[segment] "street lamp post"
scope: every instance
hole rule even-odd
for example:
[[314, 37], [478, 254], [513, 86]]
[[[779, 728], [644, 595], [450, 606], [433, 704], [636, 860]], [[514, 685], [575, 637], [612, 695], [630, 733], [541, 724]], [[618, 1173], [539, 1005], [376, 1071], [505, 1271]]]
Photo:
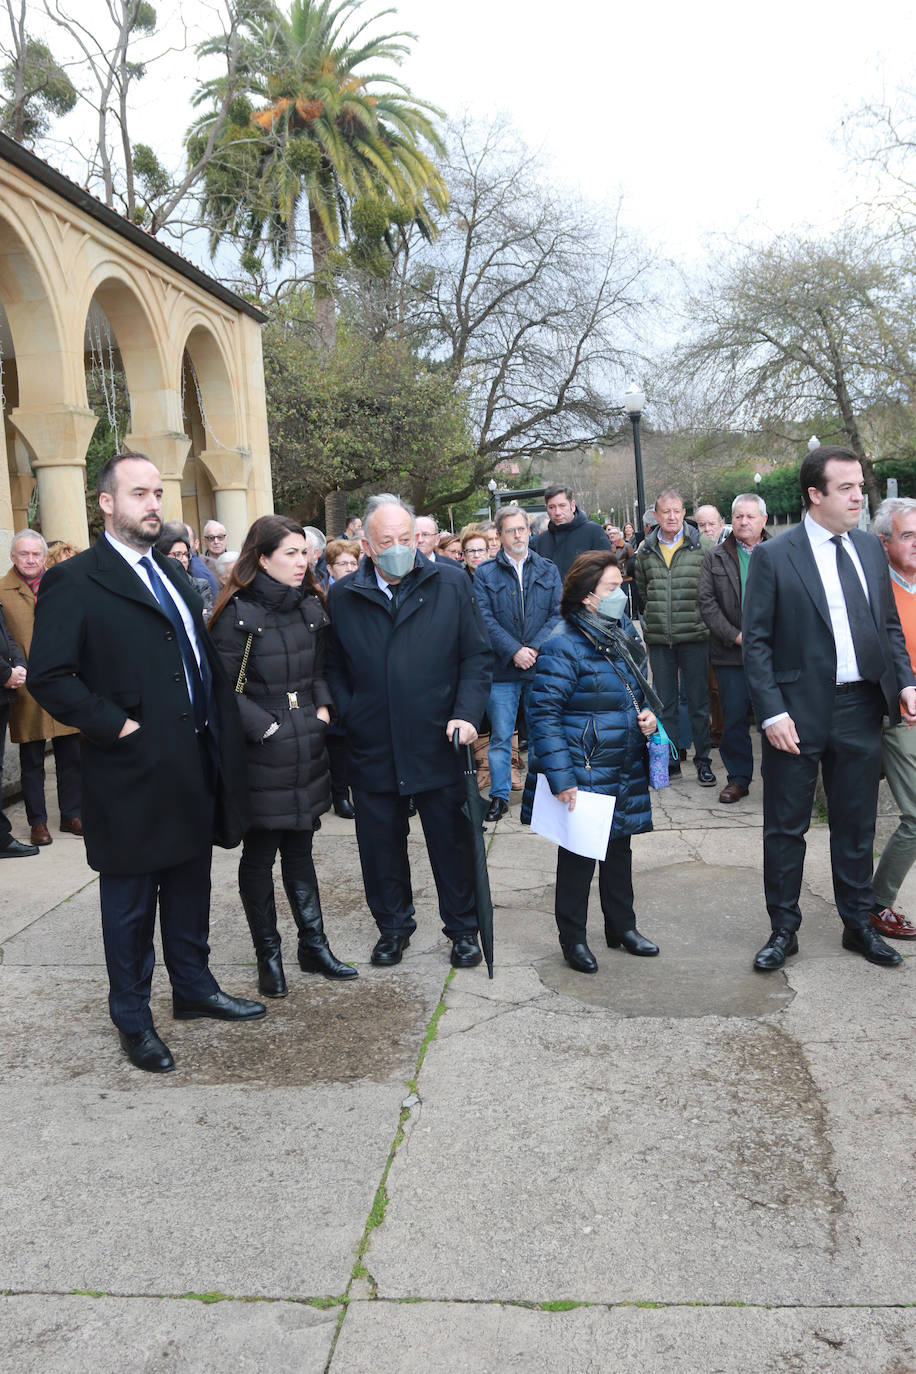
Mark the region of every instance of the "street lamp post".
[[634, 445], [637, 498], [639, 510], [637, 528], [641, 528], [642, 518], [646, 508], [643, 475], [640, 435], [640, 419], [646, 400], [645, 394], [635, 383], [631, 383], [624, 397], [624, 403], [632, 425]]

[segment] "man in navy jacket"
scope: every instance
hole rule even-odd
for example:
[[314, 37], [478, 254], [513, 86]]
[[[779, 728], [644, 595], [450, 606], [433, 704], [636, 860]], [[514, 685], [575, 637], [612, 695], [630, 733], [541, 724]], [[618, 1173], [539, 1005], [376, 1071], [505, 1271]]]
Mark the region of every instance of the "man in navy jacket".
[[489, 759], [491, 804], [485, 819], [495, 823], [508, 811], [511, 777], [511, 744], [520, 697], [524, 699], [526, 713], [539, 649], [559, 622], [562, 585], [556, 565], [529, 549], [529, 525], [526, 513], [512, 504], [498, 510], [495, 521], [502, 545], [495, 559], [481, 564], [474, 577], [474, 592], [495, 656], [494, 677], [487, 706], [490, 729]]
[[438, 893], [444, 933], [452, 942], [452, 966], [465, 969], [480, 962], [468, 821], [460, 811], [465, 792], [460, 762], [450, 740], [456, 733], [461, 745], [474, 743], [490, 689], [492, 657], [466, 572], [450, 560], [430, 561], [417, 551], [413, 512], [394, 495], [373, 496], [363, 521], [365, 556], [356, 572], [332, 584], [329, 597], [328, 679], [347, 744], [347, 759], [366, 900], [381, 933], [370, 958], [376, 967], [398, 964], [416, 928], [407, 847], [409, 798], [415, 798]]

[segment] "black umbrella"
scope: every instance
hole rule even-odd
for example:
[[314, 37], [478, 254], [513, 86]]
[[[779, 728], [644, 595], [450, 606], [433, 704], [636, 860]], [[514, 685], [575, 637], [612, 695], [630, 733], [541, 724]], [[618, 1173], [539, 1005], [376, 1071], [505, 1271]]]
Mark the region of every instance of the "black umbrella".
[[[466, 795], [460, 809], [467, 818], [470, 828], [473, 862], [473, 878], [477, 916], [482, 950], [486, 962], [489, 978], [493, 978], [494, 931], [493, 922], [493, 907], [488, 874], [485, 842], [483, 838], [483, 822], [487, 804], [478, 787], [476, 766], [471, 746], [463, 747], [466, 755], [463, 771], [465, 781]], [[460, 754], [462, 749], [456, 728], [452, 739], [456, 752]]]

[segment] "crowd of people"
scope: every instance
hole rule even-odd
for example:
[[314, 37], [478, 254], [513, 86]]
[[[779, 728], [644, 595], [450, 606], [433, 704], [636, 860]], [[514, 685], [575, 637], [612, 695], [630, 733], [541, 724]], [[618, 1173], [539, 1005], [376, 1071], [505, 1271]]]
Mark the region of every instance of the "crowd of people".
[[[715, 787], [711, 750], [717, 744], [726, 775], [719, 802], [740, 804], [753, 784], [752, 716], [762, 733], [764, 888], [772, 930], [753, 967], [770, 972], [797, 952], [804, 845], [820, 765], [828, 800], [835, 893], [845, 948], [882, 967], [901, 962], [887, 939], [916, 938], [916, 928], [892, 905], [916, 854], [916, 555], [916, 500], [884, 501], [870, 534], [858, 529], [863, 475], [854, 453], [821, 446], [801, 466], [802, 523], [774, 539], [758, 494], [736, 496], [728, 526], [713, 506], [688, 515], [679, 491], [662, 490], [638, 530], [590, 521], [567, 486], [549, 487], [536, 520], [514, 503], [455, 534], [388, 493], [376, 495], [336, 538], [282, 515], [256, 519], [236, 554], [217, 520], [203, 527], [204, 554], [189, 526], [162, 520], [162, 477], [144, 454], [120, 453], [99, 470], [98, 489], [105, 531], [91, 549], [50, 554], [40, 534], [26, 529], [13, 538], [11, 570], [0, 583], [0, 722], [20, 747], [30, 845], [18, 841], [0, 811], [0, 858], [34, 855], [50, 841], [44, 799], [46, 740], [54, 747], [62, 832], [84, 837], [88, 862], [98, 871], [110, 1014], [131, 1063], [157, 1073], [175, 1066], [149, 1010], [156, 905], [176, 1018], [259, 1019], [267, 1005], [222, 991], [208, 967], [211, 846], [241, 847], [238, 881], [264, 999], [288, 995], [273, 874], [276, 857], [296, 932], [299, 969], [339, 981], [358, 976], [329, 946], [313, 858], [314, 837], [327, 810], [353, 821], [367, 905], [379, 931], [369, 959], [377, 968], [399, 964], [417, 926], [407, 842], [411, 816], [419, 815], [454, 968], [481, 962], [469, 824], [458, 747], [475, 746], [489, 790], [485, 824], [499, 824], [528, 763], [521, 817], [528, 820], [537, 778], [571, 811], [583, 790], [615, 798], [597, 884], [607, 946], [645, 957], [660, 949], [637, 929], [630, 843], [652, 826], [647, 739], [673, 741], [668, 776], [677, 780], [692, 741], [697, 784]], [[555, 915], [561, 953], [572, 969], [588, 975], [599, 967], [587, 939], [588, 898], [596, 860], [558, 846]], [[873, 876], [872, 848], [882, 765], [901, 811], [900, 824]]]

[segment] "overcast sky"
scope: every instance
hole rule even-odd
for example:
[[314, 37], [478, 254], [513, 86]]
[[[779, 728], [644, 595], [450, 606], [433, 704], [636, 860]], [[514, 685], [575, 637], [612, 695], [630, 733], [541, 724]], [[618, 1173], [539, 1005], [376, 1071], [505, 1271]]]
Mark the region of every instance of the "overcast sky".
[[[466, 0], [448, 7], [434, 0], [399, 0], [396, 15], [383, 24], [416, 32], [418, 41], [401, 74], [414, 91], [454, 115], [465, 108], [481, 120], [505, 111], [529, 145], [545, 150], [559, 179], [597, 202], [615, 203], [622, 191], [624, 222], [683, 260], [701, 254], [708, 235], [721, 231], [756, 237], [797, 225], [827, 225], [839, 219], [855, 198], [839, 133], [844, 113], [908, 80], [913, 70], [914, 6], [901, 0], [837, 1], [829, 5], [805, 0], [772, 0], [765, 6], [736, 6], [732, 0], [660, 0], [641, 11], [584, 0]], [[132, 136], [155, 143], [165, 161], [178, 162], [194, 75], [193, 60], [187, 53], [153, 66], [136, 94], [140, 103]], [[183, 13], [194, 39], [215, 29], [208, 0], [158, 0], [160, 20]], [[82, 17], [101, 7], [101, 0], [71, 0]]]

